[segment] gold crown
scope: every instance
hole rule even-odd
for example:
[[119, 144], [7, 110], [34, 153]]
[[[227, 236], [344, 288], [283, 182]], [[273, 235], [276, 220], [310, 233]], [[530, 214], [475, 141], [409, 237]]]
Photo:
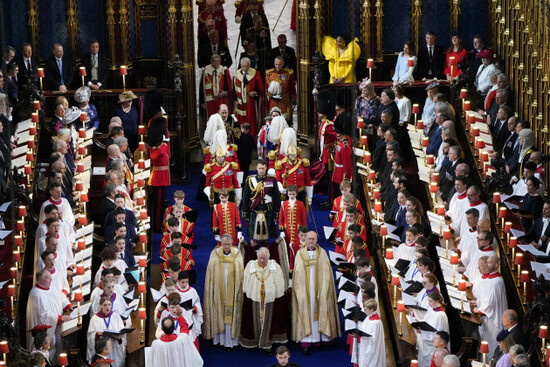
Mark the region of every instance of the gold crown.
[[216, 150], [215, 155], [217, 157], [225, 157], [226, 155], [226, 154], [221, 146], [218, 146]]

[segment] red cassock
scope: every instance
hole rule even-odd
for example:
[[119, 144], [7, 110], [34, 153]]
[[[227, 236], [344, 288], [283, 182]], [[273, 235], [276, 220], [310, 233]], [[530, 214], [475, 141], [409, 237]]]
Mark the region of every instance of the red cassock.
[[199, 38], [196, 40], [200, 41], [201, 37], [206, 33], [206, 21], [209, 19], [214, 19], [215, 23], [215, 28], [218, 32], [220, 41], [226, 42], [227, 38], [227, 26], [226, 19], [224, 13], [216, 10], [212, 13], [209, 13], [206, 9], [205, 11], [200, 12], [198, 18], [197, 37]]
[[322, 156], [321, 154], [322, 163], [328, 164], [329, 160], [329, 156], [331, 153], [334, 145], [337, 139], [335, 130], [334, 129], [334, 123], [327, 119], [323, 119], [319, 132], [319, 139], [322, 150]]
[[[341, 217], [342, 219], [342, 215], [344, 211], [344, 210], [342, 206], [343, 195], [342, 195], [333, 200], [332, 212], [336, 212], [340, 219]], [[359, 200], [356, 199], [355, 204], [355, 206], [363, 216], [364, 212], [361, 204]]]
[[167, 143], [163, 143], [157, 147], [151, 147], [149, 150], [150, 159], [152, 168], [152, 172], [149, 178], [149, 185], [154, 186], [170, 186], [169, 155], [169, 149]]
[[303, 244], [301, 243], [299, 239], [297, 239], [289, 248], [289, 268], [291, 272], [293, 270], [295, 261], [296, 255]]
[[[258, 114], [262, 109], [261, 102], [265, 96], [263, 80], [259, 72], [253, 68], [250, 68], [246, 74], [246, 77], [243, 73], [242, 69], [240, 69], [235, 72], [234, 83], [233, 87], [235, 91], [236, 99], [235, 115], [237, 116], [240, 124], [247, 122], [251, 125], [250, 134], [251, 136], [255, 137], [259, 128], [258, 124], [259, 118]], [[250, 96], [249, 92], [256, 92], [258, 96], [254, 97]]]
[[[234, 170], [238, 171], [241, 171], [240, 168], [237, 155], [236, 152], [238, 148], [236, 144], [228, 144], [227, 146], [227, 150], [228, 154], [225, 159], [225, 162], [233, 163], [237, 164], [237, 168]], [[206, 146], [203, 150], [205, 154], [204, 165], [210, 164], [214, 164], [215, 162], [215, 156], [210, 152], [210, 148]]]
[[[203, 96], [207, 111], [207, 118], [216, 113], [217, 113], [221, 104], [226, 104], [230, 109], [233, 105], [229, 103], [232, 92], [231, 78], [229, 70], [225, 66], [220, 66], [215, 69], [211, 65], [207, 65], [204, 69], [201, 82]], [[219, 97], [220, 92], [227, 92], [227, 96]]]
[[232, 164], [225, 162], [221, 165], [217, 163], [213, 164], [206, 164], [205, 169], [206, 173], [207, 171], [205, 187], [213, 187], [214, 192], [218, 192], [220, 189], [225, 188], [232, 192], [235, 189], [240, 187], [236, 177], [235, 171], [237, 167], [233, 162]]
[[234, 246], [238, 244], [238, 240], [237, 233], [242, 231], [240, 216], [236, 204], [232, 202], [227, 202], [226, 204], [220, 203], [216, 204], [213, 209], [213, 231], [214, 235], [222, 236], [229, 233], [232, 237]]
[[163, 234], [160, 245], [160, 258], [162, 259], [166, 250], [170, 248], [171, 246], [171, 235], [172, 234], [168, 233], [164, 235]]
[[337, 146], [335, 151], [334, 164], [334, 169], [333, 173], [332, 182], [339, 184], [345, 179], [352, 180], [353, 175], [352, 164], [352, 152], [351, 145], [347, 139], [342, 140], [344, 141], [339, 142]]
[[284, 68], [283, 70], [279, 72], [274, 69], [270, 69], [266, 71], [266, 90], [268, 89], [271, 82], [276, 81], [280, 83], [282, 91], [280, 99], [272, 98], [269, 94], [269, 111], [274, 107], [279, 107], [284, 117], [288, 120], [291, 116], [291, 108], [292, 104], [296, 99], [296, 91], [294, 75], [292, 70]]
[[[337, 227], [336, 238], [341, 238], [343, 242], [342, 245], [335, 245], [335, 252], [345, 255], [348, 261], [352, 258], [353, 254], [353, 248], [351, 242], [351, 240], [348, 236], [347, 232], [348, 222], [347, 221], [343, 222], [340, 222]], [[355, 224], [359, 225], [360, 229], [359, 236], [363, 239], [364, 243], [363, 247], [366, 251], [367, 257], [371, 258], [370, 257], [369, 251], [366, 245], [366, 229], [364, 224], [361, 217], [361, 219], [356, 221]]]
[[[190, 222], [184, 218], [183, 217], [179, 219], [180, 222], [178, 231], [182, 234], [182, 244], [191, 244], [193, 243], [194, 235], [194, 223]], [[168, 222], [165, 222], [164, 227], [164, 233], [170, 232], [169, 231]]]
[[[163, 221], [166, 221], [166, 218], [169, 216], [167, 215], [172, 215], [172, 209], [174, 205], [170, 205], [172, 206], [167, 207], [165, 211]], [[184, 214], [192, 210], [191, 208], [185, 205], [183, 205], [183, 210]]]
[[305, 159], [297, 159], [293, 164], [287, 160], [286, 162], [279, 161], [275, 166], [276, 170], [276, 177], [277, 181], [282, 183], [285, 188], [291, 185], [296, 185], [299, 191], [303, 191], [306, 186], [310, 186], [312, 185], [309, 172], [309, 160]]
[[289, 199], [282, 203], [279, 213], [279, 227], [280, 231], [284, 231], [285, 233], [287, 243], [290, 244], [299, 241], [299, 230], [300, 226], [307, 226], [307, 211], [305, 205], [299, 200], [295, 200], [294, 204], [292, 207]]
[[[187, 249], [182, 246], [181, 251], [182, 249], [181, 256], [181, 271], [191, 270], [195, 264], [191, 251]], [[167, 267], [168, 261], [172, 255], [170, 248], [165, 251], [160, 258], [161, 264], [161, 268], [164, 273], [168, 271]]]

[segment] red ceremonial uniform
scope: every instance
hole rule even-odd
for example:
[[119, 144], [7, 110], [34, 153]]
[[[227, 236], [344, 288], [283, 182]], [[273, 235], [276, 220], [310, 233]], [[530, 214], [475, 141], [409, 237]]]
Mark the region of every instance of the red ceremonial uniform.
[[206, 9], [205, 11], [200, 12], [198, 17], [197, 38], [198, 42], [205, 33], [206, 35], [206, 21], [212, 18], [215, 22], [215, 29], [219, 32], [219, 39], [226, 43], [227, 38], [227, 26], [226, 19], [224, 15], [223, 11], [216, 10], [212, 13], [209, 13]]
[[[239, 16], [241, 17], [246, 14], [250, 13], [251, 10], [252, 0], [237, 0], [234, 5], [235, 5], [236, 10], [235, 17]], [[255, 0], [258, 5], [259, 3], [258, 14], [264, 14], [263, 4], [263, 0]]]
[[[232, 87], [231, 77], [229, 71], [226, 67], [220, 65], [218, 68], [214, 69], [211, 65], [207, 65], [204, 69], [201, 80], [201, 84], [204, 101], [206, 104], [207, 118], [216, 113], [217, 113], [221, 104], [225, 104], [231, 108], [232, 104], [228, 103], [231, 99]], [[227, 92], [227, 95], [222, 97], [218, 96], [222, 92]]]
[[276, 177], [277, 181], [282, 183], [283, 187], [285, 188], [291, 185], [296, 185], [300, 192], [304, 190], [306, 186], [310, 186], [312, 185], [309, 172], [309, 160], [305, 159], [298, 159], [293, 163], [289, 162], [288, 160], [284, 162], [282, 161], [278, 161], [275, 166], [276, 170]]
[[[164, 215], [163, 221], [165, 222], [168, 216], [171, 215], [172, 215], [172, 209], [174, 205], [172, 205], [167, 208], [166, 209]], [[185, 205], [183, 205], [183, 212], [184, 214], [192, 210], [191, 208]]]
[[[238, 119], [241, 124], [247, 122], [251, 125], [250, 131], [250, 135], [255, 137], [259, 128], [258, 123], [259, 119], [258, 112], [262, 111], [261, 102], [263, 99], [265, 94], [263, 81], [259, 71], [253, 68], [250, 68], [245, 76], [242, 69], [236, 71], [233, 83], [234, 83], [233, 87], [235, 91], [236, 101], [235, 113]], [[254, 97], [250, 96], [250, 92], [255, 92], [258, 94]]]
[[292, 206], [290, 200], [285, 200], [282, 204], [279, 214], [279, 227], [280, 231], [284, 231], [285, 233], [287, 243], [293, 243], [297, 241], [299, 242], [299, 228], [302, 226], [307, 226], [307, 211], [305, 205], [300, 200], [296, 200]]
[[226, 204], [220, 203], [216, 204], [213, 208], [213, 216], [212, 220], [213, 226], [213, 231], [214, 235], [222, 236], [229, 233], [232, 237], [234, 246], [238, 244], [238, 240], [237, 233], [242, 231], [240, 216], [238, 209], [235, 203], [231, 202], [224, 203]]
[[[335, 247], [335, 252], [340, 253], [346, 256], [346, 260], [349, 261], [353, 256], [353, 248], [351, 242], [351, 240], [348, 236], [347, 232], [348, 222], [347, 221], [343, 222], [340, 222], [337, 228], [336, 238], [342, 238], [342, 245], [337, 244]], [[362, 219], [355, 222], [360, 228], [359, 236], [363, 239], [364, 243], [363, 247], [366, 251], [367, 257], [371, 257], [370, 256], [368, 249], [366, 245], [366, 229]]]
[[[344, 211], [342, 200], [343, 200], [343, 195], [342, 195], [333, 200], [332, 212], [336, 212], [340, 219], [341, 218]], [[364, 212], [361, 204], [359, 200], [358, 201], [356, 198], [354, 207], [355, 206], [361, 214], [364, 214]]]
[[282, 92], [280, 99], [272, 98], [268, 93], [269, 103], [269, 111], [274, 107], [279, 107], [284, 117], [288, 120], [291, 116], [291, 108], [292, 104], [296, 99], [296, 92], [293, 71], [285, 68], [284, 68], [279, 72], [275, 69], [270, 69], [266, 71], [266, 90], [268, 89], [271, 82], [276, 81], [281, 85]]
[[[190, 222], [184, 218], [183, 217], [178, 220], [180, 221], [179, 228], [178, 232], [182, 233], [182, 244], [191, 244], [193, 243], [194, 235], [194, 223]], [[169, 229], [167, 221], [164, 226], [164, 231], [165, 233], [169, 232]]]
[[[225, 159], [225, 162], [233, 163], [237, 164], [237, 168], [235, 170], [240, 172], [240, 168], [237, 155], [236, 152], [238, 147], [234, 144], [230, 144], [228, 145], [227, 146], [227, 151], [228, 153]], [[215, 155], [210, 152], [210, 148], [206, 146], [203, 150], [205, 154], [204, 165], [210, 164], [214, 164], [215, 162]]]
[[162, 143], [159, 147], [151, 147], [149, 150], [150, 159], [151, 161], [152, 171], [148, 182], [150, 186], [170, 186], [169, 156], [169, 152], [167, 143]]
[[335, 151], [334, 164], [334, 169], [332, 179], [333, 183], [339, 184], [345, 179], [352, 180], [353, 176], [352, 163], [352, 152], [351, 145], [347, 137], [345, 139], [339, 142], [337, 146]]
[[235, 171], [237, 168], [237, 164], [225, 162], [221, 165], [217, 163], [211, 164], [207, 164], [205, 167], [205, 171], [207, 172], [206, 179], [206, 187], [212, 187], [214, 192], [218, 192], [220, 189], [225, 188], [233, 192], [236, 188], [240, 188], [239, 184], [236, 177]]
[[321, 125], [319, 132], [319, 138], [320, 144], [322, 151], [321, 160], [322, 158], [322, 163], [327, 164], [329, 163], [329, 158], [332, 153], [335, 144], [337, 139], [335, 130], [334, 129], [334, 123], [327, 119], [323, 119]]
[[[186, 271], [192, 269], [195, 263], [192, 257], [192, 252], [182, 246], [181, 249], [181, 271]], [[161, 268], [163, 272], [168, 272], [167, 265], [168, 261], [172, 255], [171, 248], [168, 248], [160, 258], [161, 264]]]

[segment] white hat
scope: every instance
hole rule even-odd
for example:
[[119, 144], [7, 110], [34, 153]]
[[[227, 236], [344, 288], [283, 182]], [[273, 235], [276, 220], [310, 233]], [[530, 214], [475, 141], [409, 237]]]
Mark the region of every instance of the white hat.
[[281, 93], [282, 95], [282, 88], [280, 83], [276, 81], [272, 81], [269, 86], [268, 89], [268, 93], [272, 96], [270, 97], [276, 99], [280, 99], [282, 98]]
[[213, 141], [215, 132], [219, 130], [224, 130], [225, 132], [225, 126], [223, 120], [220, 115], [218, 113], [211, 115], [208, 121], [207, 122], [206, 128], [204, 134], [204, 140], [209, 146]]
[[82, 112], [78, 107], [74, 106], [66, 110], [64, 116], [63, 120], [65, 125], [69, 124], [80, 118]]
[[75, 91], [74, 98], [76, 102], [80, 103], [89, 101], [91, 94], [91, 90], [90, 88], [86, 86], [82, 86]]
[[268, 136], [268, 140], [272, 143], [275, 144], [279, 144], [282, 133], [288, 126], [286, 119], [282, 116], [277, 116], [272, 119], [272, 120]]
[[280, 154], [286, 155], [288, 147], [292, 145], [295, 147], [297, 146], [297, 139], [295, 130], [291, 127], [288, 127], [283, 130], [281, 138], [280, 149]]

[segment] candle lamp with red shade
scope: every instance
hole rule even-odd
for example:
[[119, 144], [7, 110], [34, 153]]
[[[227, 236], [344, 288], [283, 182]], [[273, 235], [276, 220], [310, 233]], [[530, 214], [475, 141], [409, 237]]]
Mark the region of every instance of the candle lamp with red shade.
[[1, 341], [0, 342], [0, 353], [4, 354], [3, 355], [3, 361], [6, 362], [6, 354], [10, 353], [9, 352], [9, 347], [8, 342], [7, 340], [3, 340]]
[[486, 367], [486, 354], [489, 353], [489, 343], [486, 341], [481, 341], [480, 346], [479, 352], [483, 355], [483, 367]]
[[467, 288], [466, 285], [466, 281], [462, 279], [460, 279], [458, 283], [458, 291], [462, 292], [461, 293], [461, 314], [464, 314], [464, 304], [463, 297], [464, 299], [464, 294]]
[[43, 81], [42, 81], [45, 75], [44, 70], [43, 68], [37, 68], [37, 75], [40, 81], [40, 89], [43, 90]]
[[413, 81], [413, 69], [415, 65], [414, 58], [408, 58], [408, 65], [410, 74], [409, 85], [412, 85]]
[[399, 275], [395, 274], [394, 273], [391, 277], [391, 284], [393, 287], [393, 308], [395, 309], [397, 306], [397, 288], [400, 284], [400, 280]]
[[140, 294], [141, 303], [141, 307], [145, 307], [145, 300], [146, 284], [144, 281], [140, 281], [139, 283], [138, 281], [138, 286], [137, 290], [138, 294]]
[[367, 67], [369, 70], [369, 78], [371, 81], [372, 83], [372, 70], [374, 67], [374, 60], [370, 58], [371, 59], [367, 59]]
[[419, 104], [413, 104], [412, 107], [412, 112], [414, 115], [414, 120], [415, 132], [417, 132], [417, 116], [420, 111], [419, 110]]
[[419, 367], [418, 362], [418, 360], [411, 360], [410, 365], [410, 367]]
[[522, 270], [521, 273], [520, 279], [523, 284], [523, 304], [526, 305], [527, 303], [527, 283], [529, 282], [530, 278], [530, 274], [528, 270]]
[[546, 347], [546, 343], [545, 341], [548, 336], [548, 326], [546, 325], [540, 325], [539, 328], [539, 338], [543, 339], [542, 340], [542, 350], [541, 348], [543, 355], [544, 355]]
[[517, 264], [517, 284], [516, 284], [518, 288], [520, 287], [521, 271], [521, 267], [523, 263], [524, 259], [523, 253], [516, 253], [515, 259], [514, 262], [516, 266]]
[[145, 341], [145, 324], [144, 324], [147, 317], [146, 312], [146, 308], [144, 307], [140, 307], [138, 310], [138, 318], [140, 321], [140, 343], [142, 343], [142, 345]]
[[382, 253], [384, 252], [385, 246], [385, 238], [388, 234], [388, 230], [386, 225], [384, 224], [383, 223], [380, 227], [380, 236], [381, 236], [383, 241], [382, 248]]
[[380, 221], [380, 217], [379, 216], [382, 211], [382, 205], [381, 201], [377, 201], [379, 200], [375, 201], [374, 210], [375, 208], [376, 216], [377, 220]]
[[448, 228], [443, 231], [443, 239], [445, 240], [446, 244], [446, 259], [448, 259], [449, 243], [450, 238], [451, 240], [451, 232], [449, 228]]
[[467, 89], [461, 89], [459, 98], [461, 99], [462, 107], [462, 111], [464, 111], [464, 102], [467, 97]]
[[365, 151], [363, 157], [363, 161], [365, 165], [366, 163], [367, 168], [370, 169], [370, 162], [372, 161], [372, 157], [370, 152], [369, 151]]
[[[515, 259], [515, 250], [517, 247], [518, 242], [516, 237], [511, 237], [508, 244], [508, 247], [511, 248], [512, 252], [511, 258], [514, 259]], [[512, 264], [512, 271], [514, 268], [514, 264]]]
[[122, 76], [123, 84], [123, 89], [124, 93], [126, 91], [125, 84], [125, 78], [128, 73], [127, 66], [125, 65], [120, 65], [120, 75]]
[[501, 196], [500, 192], [494, 192], [493, 195], [493, 203], [495, 203], [496, 207], [496, 211], [497, 215], [499, 213], [499, 209], [501, 201]]
[[401, 337], [403, 334], [403, 313], [407, 311], [406, 310], [405, 305], [403, 300], [399, 300], [397, 303], [397, 307], [396, 309], [399, 313], [399, 328], [398, 332]]
[[82, 82], [82, 86], [85, 86], [85, 77], [87, 76], [86, 69], [84, 66], [80, 66], [82, 67], [79, 67], [79, 75], [81, 76]]
[[438, 205], [437, 208], [437, 213], [440, 218], [440, 236], [443, 236], [443, 228], [445, 212], [445, 206], [443, 205]]
[[[506, 235], [506, 242], [509, 243], [512, 226], [512, 222], [508, 221], [505, 222], [504, 231]], [[507, 253], [508, 255], [508, 250]]]
[[16, 286], [12, 284], [11, 284], [9, 285], [8, 286], [8, 296], [10, 297], [11, 309], [11, 314], [12, 320], [15, 320], [15, 309], [14, 304], [16, 296]]
[[368, 141], [367, 142], [367, 137], [368, 136], [364, 135], [360, 137], [360, 145], [362, 146], [363, 152], [363, 157], [365, 156], [366, 148]]
[[459, 260], [458, 253], [456, 252], [454, 252], [451, 254], [450, 263], [453, 267], [453, 287], [456, 287], [456, 270]]
[[505, 207], [500, 207], [499, 210], [498, 215], [501, 220], [502, 228], [502, 232], [504, 232], [505, 226], [505, 219], [507, 215], [507, 208]]
[[364, 121], [362, 117], [357, 117], [357, 128], [359, 131], [359, 135], [357, 136], [362, 136], [362, 130], [364, 127]]
[[80, 325], [81, 325], [81, 319], [80, 308], [80, 304], [83, 300], [83, 296], [82, 291], [76, 291], [74, 294], [74, 301], [77, 302], [78, 314], [78, 319], [77, 324]]
[[60, 353], [58, 357], [58, 361], [59, 365], [64, 367], [69, 365], [68, 361], [68, 357], [67, 353]]
[[[392, 260], [394, 259], [394, 255], [393, 248], [392, 249], [391, 247], [386, 249], [385, 256], [386, 260]], [[387, 278], [388, 282], [391, 281], [391, 275], [389, 266], [387, 266]]]

